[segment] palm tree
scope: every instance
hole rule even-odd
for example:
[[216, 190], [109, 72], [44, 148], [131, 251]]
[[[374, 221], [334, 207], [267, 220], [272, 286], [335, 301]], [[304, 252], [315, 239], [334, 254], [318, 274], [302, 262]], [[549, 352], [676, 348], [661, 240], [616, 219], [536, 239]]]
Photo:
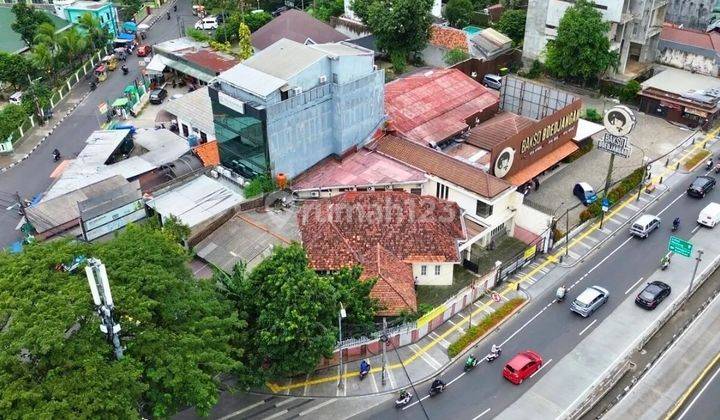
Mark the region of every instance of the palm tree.
[[80, 28], [86, 31], [91, 45], [92, 45], [94, 51], [108, 39], [108, 34], [106, 29], [101, 24], [99, 20], [89, 13], [84, 13], [79, 19], [77, 23]]
[[31, 51], [31, 62], [39, 69], [40, 69], [45, 76], [50, 76], [53, 82], [53, 86], [55, 84], [56, 76], [54, 71], [54, 55], [50, 49], [46, 44], [36, 44]]
[[[51, 69], [53, 74], [53, 82], [55, 79], [55, 73], [57, 73], [57, 60], [59, 49], [58, 47], [59, 43], [59, 37], [53, 24], [47, 23], [43, 23], [38, 26], [34, 40], [36, 48], [42, 45], [46, 47], [47, 51], [50, 55], [52, 65]], [[45, 54], [44, 49], [42, 54]]]
[[75, 64], [77, 59], [87, 47], [87, 42], [76, 28], [72, 27], [64, 32], [59, 39], [59, 45], [69, 61], [73, 69], [75, 68]]

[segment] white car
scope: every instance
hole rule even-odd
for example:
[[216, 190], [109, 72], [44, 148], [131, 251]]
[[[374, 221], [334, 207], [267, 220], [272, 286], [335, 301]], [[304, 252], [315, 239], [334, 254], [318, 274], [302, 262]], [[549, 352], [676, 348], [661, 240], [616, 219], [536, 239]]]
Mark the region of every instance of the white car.
[[217, 20], [214, 16], [210, 16], [202, 19], [195, 23], [195, 29], [202, 30], [213, 30], [218, 28], [218, 24]]
[[712, 202], [706, 206], [699, 214], [697, 221], [698, 224], [711, 228], [713, 228], [720, 220], [720, 204]]

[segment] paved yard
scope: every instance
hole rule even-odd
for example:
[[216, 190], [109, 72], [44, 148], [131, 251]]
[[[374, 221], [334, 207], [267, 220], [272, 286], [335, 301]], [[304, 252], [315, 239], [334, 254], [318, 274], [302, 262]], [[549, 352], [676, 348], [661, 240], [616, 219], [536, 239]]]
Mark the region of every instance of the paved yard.
[[[539, 189], [530, 193], [525, 199], [556, 210], [556, 214], [560, 217], [569, 207], [570, 227], [578, 223], [580, 213], [584, 208], [572, 194], [572, 189], [575, 183], [582, 181], [588, 182], [598, 191], [604, 187], [609, 161], [609, 153], [595, 149], [570, 164], [564, 165], [552, 172], [540, 177], [541, 184]], [[635, 110], [637, 122], [629, 137], [633, 147], [631, 156], [627, 159], [616, 157], [612, 177], [613, 182], [620, 179], [641, 166], [643, 154], [653, 160], [670, 152], [682, 142], [692, 136], [694, 132], [671, 124], [662, 119], [644, 114]], [[616, 104], [611, 99], [595, 98], [574, 93], [582, 98], [584, 107], [596, 108], [600, 113]], [[601, 138], [603, 133], [595, 136], [596, 141]], [[564, 231], [564, 219], [560, 227]], [[662, 159], [657, 164], [665, 164]]]

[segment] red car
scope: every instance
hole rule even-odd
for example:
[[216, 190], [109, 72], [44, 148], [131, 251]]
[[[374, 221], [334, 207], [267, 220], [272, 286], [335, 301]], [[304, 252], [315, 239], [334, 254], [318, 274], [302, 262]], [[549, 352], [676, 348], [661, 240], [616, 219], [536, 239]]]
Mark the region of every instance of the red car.
[[151, 47], [148, 45], [140, 45], [137, 50], [137, 56], [139, 57], [143, 57], [148, 56], [151, 52]]
[[530, 350], [526, 350], [513, 357], [505, 366], [503, 370], [503, 376], [512, 383], [518, 385], [533, 374], [539, 370], [543, 362], [542, 357], [534, 351]]

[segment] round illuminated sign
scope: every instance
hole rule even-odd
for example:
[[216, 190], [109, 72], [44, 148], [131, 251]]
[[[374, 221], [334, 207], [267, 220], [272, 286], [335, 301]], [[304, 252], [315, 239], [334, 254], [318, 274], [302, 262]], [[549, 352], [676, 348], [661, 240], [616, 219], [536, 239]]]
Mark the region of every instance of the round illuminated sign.
[[514, 160], [514, 156], [515, 152], [511, 147], [505, 147], [499, 154], [495, 162], [494, 167], [494, 175], [499, 178], [504, 177], [508, 173], [512, 166]]
[[609, 134], [616, 136], [624, 136], [630, 133], [636, 122], [633, 112], [626, 106], [619, 105], [612, 108], [606, 112], [603, 120], [604, 126]]

